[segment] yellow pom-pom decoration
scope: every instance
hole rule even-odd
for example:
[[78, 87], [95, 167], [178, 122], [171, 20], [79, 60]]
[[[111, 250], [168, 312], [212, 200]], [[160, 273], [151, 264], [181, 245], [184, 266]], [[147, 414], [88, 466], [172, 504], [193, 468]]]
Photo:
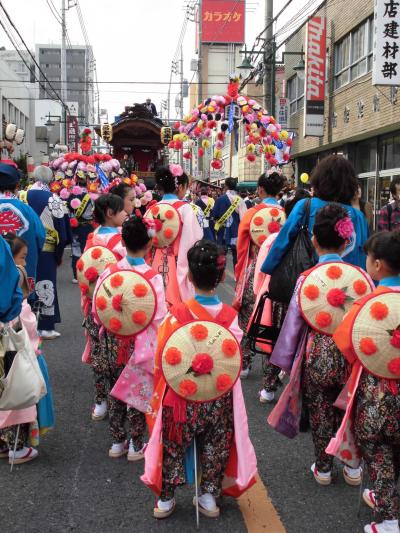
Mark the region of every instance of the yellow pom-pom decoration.
[[214, 152], [214, 158], [217, 159], [221, 159], [222, 157], [222, 150], [218, 149], [215, 149]]
[[246, 150], [247, 153], [254, 153], [255, 149], [255, 145], [251, 143], [247, 145]]
[[203, 139], [202, 144], [202, 148], [204, 149], [208, 149], [210, 146], [210, 141], [207, 139]]
[[181, 140], [180, 139], [180, 134], [174, 134], [173, 137], [173, 141]]
[[300, 181], [305, 184], [308, 183], [309, 179], [309, 175], [306, 173], [302, 173], [300, 177]]
[[281, 140], [285, 140], [284, 141], [288, 139], [289, 135], [287, 131], [286, 130], [282, 130], [280, 133], [280, 136]]

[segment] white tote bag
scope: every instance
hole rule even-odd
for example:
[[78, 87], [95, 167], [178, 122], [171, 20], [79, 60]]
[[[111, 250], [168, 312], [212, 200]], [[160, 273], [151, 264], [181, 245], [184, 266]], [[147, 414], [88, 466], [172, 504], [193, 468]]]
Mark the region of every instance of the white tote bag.
[[11, 327], [6, 327], [3, 331], [2, 342], [4, 351], [17, 351], [7, 376], [3, 377], [1, 381], [4, 388], [3, 392], [0, 396], [0, 410], [10, 410], [26, 408], [35, 405], [47, 392], [46, 385], [39, 366], [36, 355], [32, 346], [27, 332], [24, 326], [18, 333]]

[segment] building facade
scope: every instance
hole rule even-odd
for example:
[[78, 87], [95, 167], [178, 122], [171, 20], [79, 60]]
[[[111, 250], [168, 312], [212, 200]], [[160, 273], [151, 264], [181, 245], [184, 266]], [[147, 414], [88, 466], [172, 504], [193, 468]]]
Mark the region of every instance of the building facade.
[[[66, 53], [67, 81], [67, 102], [78, 102], [79, 122], [84, 125], [95, 123], [94, 89], [93, 68], [93, 55], [90, 47], [74, 45], [67, 48]], [[56, 91], [61, 92], [61, 45], [39, 44], [36, 47], [36, 59], [45, 75]], [[46, 98], [47, 96], [44, 89], [40, 87], [39, 98]], [[38, 73], [43, 84], [47, 85], [46, 79], [44, 81], [43, 75]]]
[[[374, 0], [353, 0], [349, 2], [325, 2], [314, 15], [326, 17], [327, 39], [323, 137], [304, 136], [304, 78], [292, 68], [298, 63], [299, 56], [287, 56], [285, 75], [289, 105], [289, 129], [296, 133], [292, 153], [295, 160], [297, 177], [303, 172], [310, 173], [318, 161], [328, 154], [335, 153], [342, 154], [353, 163], [360, 180], [365, 198], [379, 206], [387, 202], [390, 182], [393, 177], [400, 175], [400, 91], [398, 87], [372, 86], [374, 14]], [[297, 52], [306, 47], [306, 26], [302, 25], [286, 46], [286, 51]]]

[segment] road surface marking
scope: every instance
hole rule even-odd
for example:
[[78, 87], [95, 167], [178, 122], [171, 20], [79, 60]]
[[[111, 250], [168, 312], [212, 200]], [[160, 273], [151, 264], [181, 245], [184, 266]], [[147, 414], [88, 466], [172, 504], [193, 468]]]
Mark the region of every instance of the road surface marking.
[[276, 510], [273, 505], [269, 496], [266, 488], [258, 474], [256, 475], [257, 482], [237, 500], [247, 528], [248, 533], [285, 533], [285, 529]]

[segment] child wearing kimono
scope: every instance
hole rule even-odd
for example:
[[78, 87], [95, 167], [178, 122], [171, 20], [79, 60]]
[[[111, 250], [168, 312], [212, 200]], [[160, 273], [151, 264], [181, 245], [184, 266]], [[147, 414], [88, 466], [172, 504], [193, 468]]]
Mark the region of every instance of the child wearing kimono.
[[[262, 388], [259, 393], [259, 397], [260, 403], [270, 403], [274, 401], [275, 397], [275, 393], [282, 384], [280, 377], [281, 369], [270, 363], [270, 355], [272, 351], [271, 347], [262, 344], [262, 349], [266, 352], [262, 359], [262, 369], [263, 373]], [[270, 275], [263, 273], [261, 268], [274, 242], [279, 233], [272, 233], [261, 245], [257, 258], [254, 275], [254, 280], [253, 287], [255, 299], [253, 313], [254, 315], [261, 297], [269, 289]], [[284, 321], [288, 308], [288, 304], [267, 299], [265, 301], [261, 323], [267, 326], [281, 327]], [[304, 189], [298, 188], [291, 197], [286, 200], [284, 208], [285, 214], [287, 219], [297, 202], [305, 198], [309, 198], [309, 193]], [[250, 321], [254, 318], [252, 314]]]
[[[112, 251], [118, 260], [122, 259], [126, 254], [126, 250], [121, 241], [121, 227], [127, 216], [124, 206], [124, 201], [121, 197], [111, 194], [105, 194], [96, 199], [94, 213], [95, 219], [99, 226], [88, 238], [85, 250], [96, 245], [104, 246]], [[87, 342], [83, 358], [84, 362], [90, 362], [94, 373], [95, 391], [95, 403], [92, 413], [92, 419], [96, 421], [104, 419], [107, 414], [107, 400], [109, 391], [107, 389], [106, 376], [108, 372], [108, 363], [102, 352], [98, 325], [95, 321], [91, 309], [91, 299], [83, 293], [82, 300], [82, 306]], [[77, 268], [81, 267], [78, 260]]]
[[[365, 462], [373, 489], [364, 489], [363, 500], [373, 509], [378, 523], [374, 522], [365, 526], [364, 533], [399, 533], [400, 505], [400, 498], [397, 484], [400, 473], [400, 370], [397, 368], [398, 379], [385, 379], [374, 375], [362, 366], [354, 351], [350, 332], [354, 318], [360, 307], [368, 297], [355, 303], [333, 336], [334, 341], [352, 366], [352, 378], [349, 382], [349, 402], [344, 420], [338, 434], [336, 447], [333, 440], [327, 451], [334, 454], [344, 434], [342, 430], [349, 422], [354, 424], [355, 442]], [[378, 284], [373, 294], [383, 294], [389, 291], [400, 291], [400, 231], [375, 233], [363, 246], [367, 254], [367, 271]]]
[[188, 276], [196, 290], [194, 298], [171, 308], [159, 331], [155, 371], [155, 386], [149, 423], [152, 433], [145, 455], [145, 472], [141, 479], [159, 496], [153, 515], [159, 519], [170, 517], [175, 508], [175, 488], [185, 483], [184, 459], [185, 453], [195, 437], [199, 447], [199, 460], [202, 472], [199, 503], [199, 511], [207, 517], [218, 517], [220, 512], [215, 500], [221, 493], [237, 497], [253, 484], [256, 471], [256, 460], [254, 450], [248, 435], [247, 418], [240, 381], [236, 382], [232, 389], [215, 400], [200, 403], [188, 402], [176, 394], [167, 384], [161, 369], [161, 355], [163, 344], [172, 332], [184, 324], [196, 320], [208, 320], [221, 325], [230, 330], [239, 343], [242, 336], [235, 310], [229, 306], [222, 303], [216, 293], [217, 286], [223, 280], [226, 261], [223, 249], [207, 239], [195, 244], [188, 252], [189, 272]]
[[[106, 330], [101, 334], [102, 356], [107, 363], [108, 370], [107, 377], [107, 388], [111, 393], [108, 398], [109, 414], [109, 427], [112, 440], [112, 445], [109, 451], [110, 458], [119, 458], [126, 454], [129, 461], [138, 461], [144, 458], [146, 424], [145, 415], [153, 390], [152, 378], [156, 345], [157, 330], [167, 313], [162, 277], [151, 269], [145, 262], [145, 258], [151, 247], [151, 240], [154, 235], [152, 221], [133, 216], [122, 225], [122, 243], [126, 248], [126, 256], [117, 263], [116, 269], [132, 270], [145, 276], [154, 289], [156, 296], [156, 312], [150, 325], [128, 342], [128, 350], [121, 350], [122, 342], [112, 333]], [[97, 288], [102, 281], [111, 272], [107, 268], [100, 277], [97, 283]], [[130, 403], [141, 404], [139, 409], [130, 405]], [[138, 391], [136, 396], [132, 397], [134, 389]], [[126, 440], [127, 432], [129, 436], [129, 447]], [[128, 433], [125, 429], [126, 422], [128, 422]], [[93, 299], [93, 308], [96, 303], [96, 298]]]
[[[268, 206], [276, 207], [276, 216], [279, 220], [279, 214], [283, 215], [283, 211], [278, 202], [278, 195], [283, 186], [284, 180], [283, 176], [275, 172], [268, 174], [262, 174], [258, 180], [258, 195], [261, 200], [260, 204], [249, 209], [242, 218], [239, 225], [237, 245], [237, 263], [235, 267], [236, 289], [235, 300], [232, 306], [239, 311], [239, 327], [246, 333], [248, 325], [253, 312], [255, 301], [255, 296], [253, 287], [255, 267], [259, 250], [262, 243], [261, 241], [258, 247], [250, 238], [250, 227], [253, 219], [257, 213]], [[250, 370], [253, 355], [250, 349], [250, 340], [245, 333], [242, 340], [243, 363], [242, 378], [246, 378]], [[271, 222], [270, 226], [275, 225], [271, 229], [270, 233], [278, 233], [282, 225], [278, 222]]]
[[[203, 231], [190, 204], [184, 200], [189, 184], [189, 179], [180, 166], [172, 164], [167, 167], [161, 167], [156, 170], [156, 182], [158, 190], [163, 194], [160, 204], [169, 204], [176, 209], [180, 217], [180, 228], [178, 236], [171, 245], [164, 249], [154, 247], [150, 254], [149, 264], [156, 271], [162, 273], [166, 294], [166, 299], [168, 306], [174, 305], [194, 296], [194, 289], [187, 276], [188, 266], [187, 253], [194, 243], [203, 238]], [[157, 204], [150, 209], [156, 209]]]
[[34, 460], [38, 455], [38, 451], [29, 444], [30, 438], [34, 432], [29, 431], [32, 423], [38, 428], [41, 436], [54, 426], [54, 416], [52, 395], [46, 363], [44, 358], [39, 351], [40, 340], [37, 328], [37, 319], [27, 300], [30, 293], [30, 286], [25, 268], [28, 251], [27, 242], [13, 233], [9, 233], [4, 236], [9, 245], [20, 276], [19, 284], [23, 295], [22, 308], [18, 320], [28, 333], [30, 343], [38, 355], [38, 362], [46, 383], [47, 393], [35, 406], [14, 410], [0, 411], [0, 458], [9, 458], [9, 463], [21, 464]]
[[[300, 373], [302, 395], [308, 408], [316, 461], [310, 466], [316, 482], [322, 485], [329, 485], [332, 480], [333, 457], [326, 453], [326, 448], [341, 423], [342, 414], [334, 404], [348, 378], [349, 370], [345, 359], [336, 346], [331, 336], [317, 331], [308, 326], [301, 314], [298, 302], [298, 293], [300, 282], [306, 277], [307, 271], [299, 279], [277, 342], [271, 357], [271, 363], [289, 373], [292, 369], [291, 382], [296, 370]], [[343, 262], [341, 256], [354, 229], [346, 209], [337, 204], [328, 204], [317, 212], [313, 229], [312, 241], [319, 259], [319, 264], [329, 262]], [[298, 431], [301, 410], [297, 410], [297, 419], [290, 428], [286, 427], [284, 429], [274, 422], [276, 413], [280, 412], [281, 406], [286, 399], [284, 391], [277, 405], [269, 417], [269, 423], [287, 436], [294, 437]], [[359, 485], [361, 481], [361, 472], [359, 468], [352, 468], [345, 466], [343, 472], [345, 481], [351, 485]]]

